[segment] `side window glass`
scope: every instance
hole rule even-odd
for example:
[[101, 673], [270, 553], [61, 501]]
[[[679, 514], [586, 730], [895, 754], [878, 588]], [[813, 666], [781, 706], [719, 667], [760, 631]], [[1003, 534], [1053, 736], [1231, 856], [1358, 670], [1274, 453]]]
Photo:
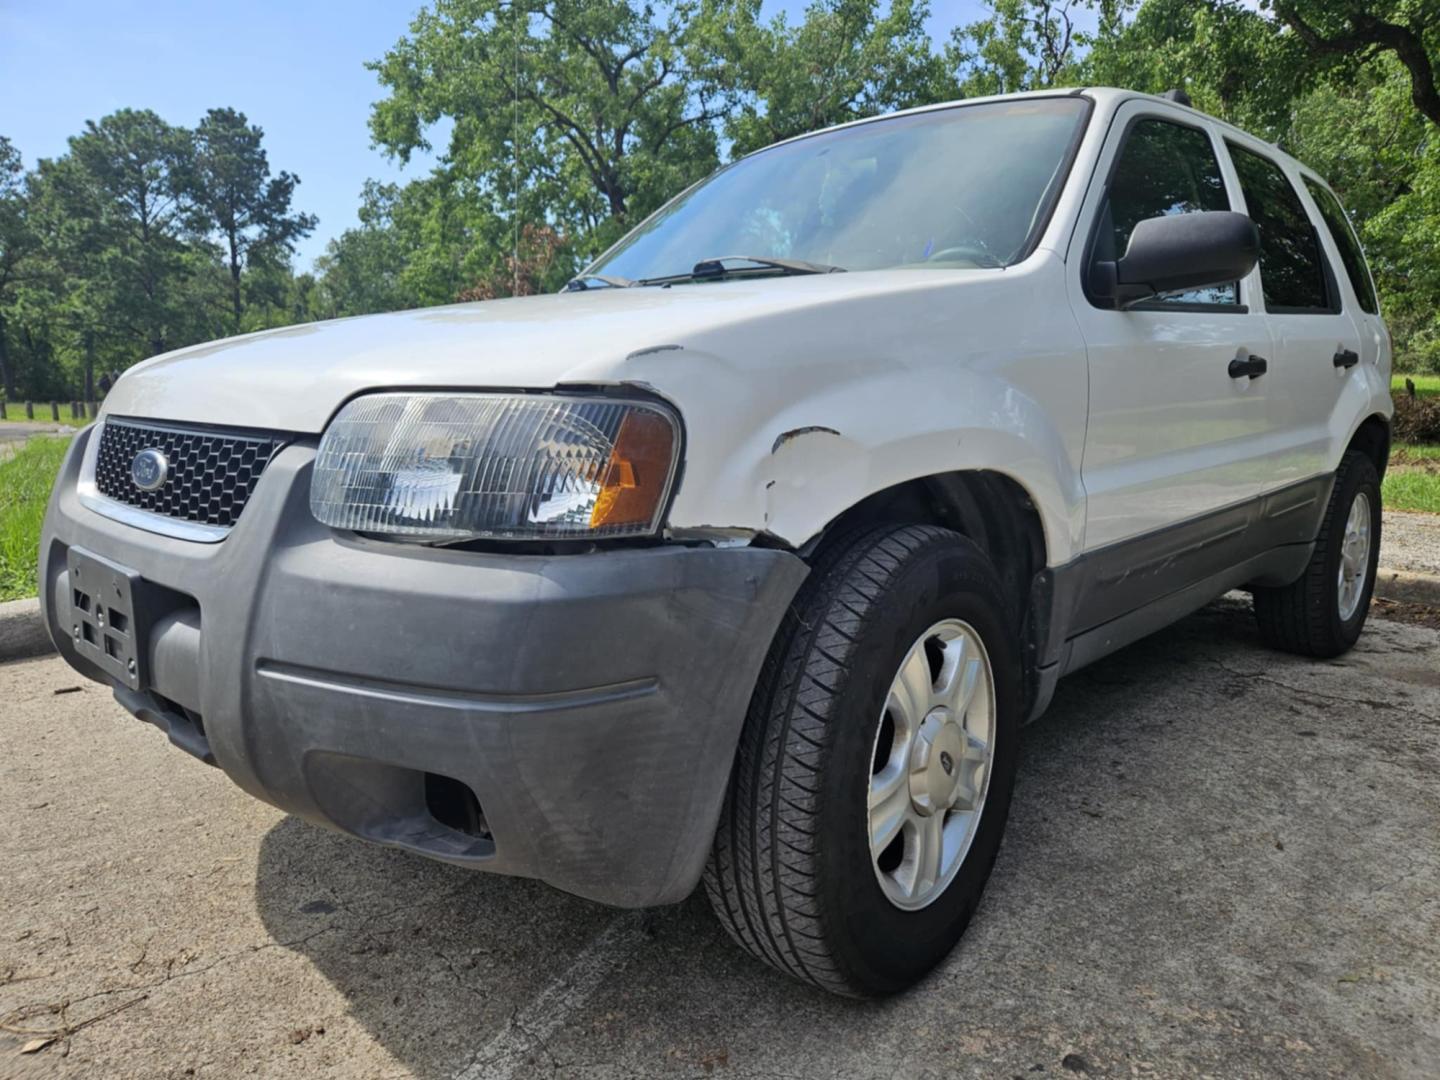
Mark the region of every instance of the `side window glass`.
[[[1231, 209], [1214, 149], [1208, 134], [1198, 129], [1159, 119], [1143, 119], [1131, 126], [1113, 173], [1107, 201], [1097, 233], [1094, 260], [1113, 260], [1124, 254], [1134, 227], [1142, 220], [1163, 215]], [[1238, 282], [1168, 295], [1152, 303], [1206, 304], [1238, 304]]]
[[1260, 242], [1259, 264], [1263, 293], [1267, 309], [1271, 311], [1323, 312], [1332, 310], [1318, 235], [1306, 213], [1298, 195], [1278, 165], [1265, 157], [1232, 143], [1227, 143], [1237, 172], [1249, 215], [1257, 226]]
[[1378, 303], [1360, 245], [1347, 216], [1335, 195], [1322, 185], [1305, 176], [1305, 183], [1313, 198], [1339, 252], [1347, 275], [1363, 310], [1372, 314], [1378, 314]]

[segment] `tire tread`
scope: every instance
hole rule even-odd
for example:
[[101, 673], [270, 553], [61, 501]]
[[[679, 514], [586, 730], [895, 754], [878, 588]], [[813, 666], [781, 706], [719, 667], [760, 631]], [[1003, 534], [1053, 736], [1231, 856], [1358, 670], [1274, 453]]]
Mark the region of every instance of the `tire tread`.
[[[1355, 450], [1344, 455], [1337, 470], [1312, 557], [1301, 577], [1288, 586], [1253, 589], [1253, 607], [1261, 638], [1270, 647], [1293, 654], [1321, 658], [1333, 657], [1345, 651], [1350, 643], [1338, 638], [1330, 609], [1334, 601], [1334, 583], [1330, 581], [1329, 554], [1334, 544], [1342, 542], [1348, 503], [1342, 509], [1340, 493], [1347, 488], [1350, 476], [1357, 471], [1375, 473], [1374, 463], [1365, 455]], [[1380, 538], [1377, 533], [1372, 542], [1378, 546]]]
[[817, 894], [813, 890], [819, 790], [804, 783], [822, 768], [809, 758], [826, 753], [831, 741], [830, 720], [857, 641], [856, 625], [863, 622], [914, 553], [927, 544], [958, 539], [957, 534], [936, 526], [884, 526], [857, 532], [822, 555], [785, 619], [762, 669], [738, 747], [735, 770], [703, 881], [713, 907], [732, 939], [760, 959], [797, 978], [847, 996], [864, 993], [846, 975], [827, 941]]

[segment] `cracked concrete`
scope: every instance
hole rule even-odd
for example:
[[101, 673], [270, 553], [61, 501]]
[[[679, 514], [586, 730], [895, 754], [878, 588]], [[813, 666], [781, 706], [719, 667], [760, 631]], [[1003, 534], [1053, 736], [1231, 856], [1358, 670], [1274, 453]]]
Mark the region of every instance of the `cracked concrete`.
[[648, 914], [617, 913], [525, 881], [482, 876], [361, 844], [282, 816], [183, 754], [52, 658], [0, 665], [0, 1026], [63, 1035], [38, 1053], [19, 1053], [31, 1036], [0, 1028], [0, 1077], [582, 1077], [679, 1076], [904, 1078], [1048, 1076], [1431, 1077], [1440, 1071], [1440, 632], [1376, 620], [1351, 656], [1317, 664], [1262, 651], [1244, 607], [1227, 600], [1061, 684], [1051, 713], [1028, 729], [1011, 824], [988, 894], [959, 950], [916, 992], [885, 1003], [832, 1000], [773, 975], [733, 948], [699, 899]]

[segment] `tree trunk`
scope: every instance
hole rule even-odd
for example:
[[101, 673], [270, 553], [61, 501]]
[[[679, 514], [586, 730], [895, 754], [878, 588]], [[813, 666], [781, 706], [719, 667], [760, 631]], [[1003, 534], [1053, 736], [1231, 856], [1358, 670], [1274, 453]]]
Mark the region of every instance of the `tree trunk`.
[[85, 334], [85, 352], [83, 398], [86, 403], [93, 402], [95, 385], [94, 372], [95, 359], [94, 352], [94, 332], [87, 330]]
[[10, 401], [14, 401], [16, 397], [15, 375], [10, 362], [8, 351], [7, 329], [3, 313], [0, 313], [0, 385], [3, 389], [5, 398]]
[[229, 267], [231, 283], [231, 295], [233, 319], [233, 332], [238, 334], [241, 328], [242, 306], [241, 281], [241, 270], [238, 249], [238, 238], [233, 230], [228, 234], [229, 246]]

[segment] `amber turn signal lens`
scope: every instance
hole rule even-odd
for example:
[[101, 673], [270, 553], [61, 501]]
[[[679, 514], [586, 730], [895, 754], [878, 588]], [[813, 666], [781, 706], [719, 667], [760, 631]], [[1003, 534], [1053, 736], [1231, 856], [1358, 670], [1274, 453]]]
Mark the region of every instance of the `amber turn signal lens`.
[[602, 487], [592, 511], [590, 523], [592, 529], [610, 526], [638, 525], [654, 520], [668, 486], [674, 455], [674, 427], [668, 420], [653, 412], [634, 409], [624, 417], [603, 475]]

